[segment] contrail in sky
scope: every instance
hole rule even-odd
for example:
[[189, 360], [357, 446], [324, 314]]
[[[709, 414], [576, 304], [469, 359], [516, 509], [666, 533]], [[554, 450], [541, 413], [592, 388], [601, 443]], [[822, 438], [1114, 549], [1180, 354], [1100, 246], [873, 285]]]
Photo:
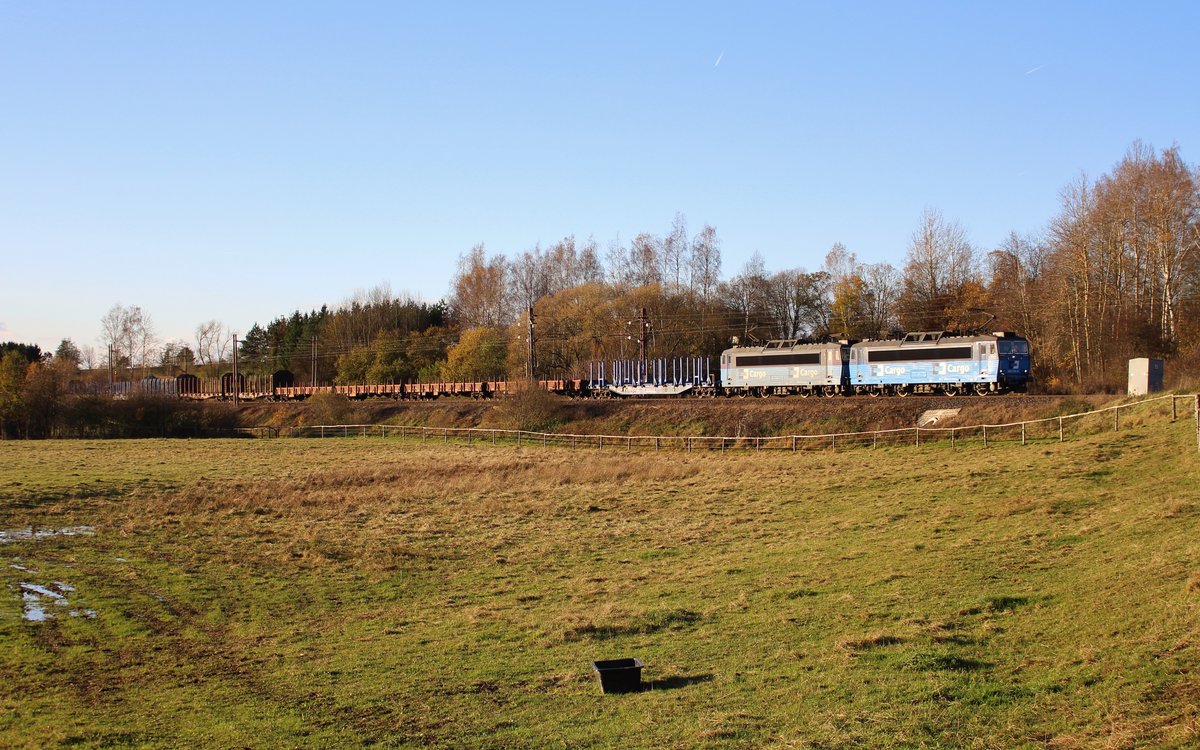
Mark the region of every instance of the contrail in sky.
[[1040, 65], [1036, 67], [1029, 70], [1025, 72], [1025, 75], [1030, 75], [1040, 70], [1046, 66], [1044, 65]]
[[722, 50], [715, 62], [714, 67], [715, 67], [719, 66], [723, 58], [724, 52], [723, 50]]

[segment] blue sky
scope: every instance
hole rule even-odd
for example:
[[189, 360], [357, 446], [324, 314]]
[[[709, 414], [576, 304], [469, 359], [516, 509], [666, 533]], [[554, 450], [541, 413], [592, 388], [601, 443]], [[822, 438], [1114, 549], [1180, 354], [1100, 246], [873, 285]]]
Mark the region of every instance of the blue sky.
[[975, 245], [987, 250], [1011, 231], [1038, 231], [1056, 213], [1060, 189], [1083, 171], [1094, 177], [1109, 170], [1136, 138], [1161, 149], [1177, 143], [1190, 163], [1200, 147], [1195, 39], [1200, 3], [535, 3], [112, 3], [0, 3], [0, 258], [0, 336], [53, 348], [62, 337], [96, 345], [100, 318], [114, 303], [143, 306], [166, 338], [190, 339], [196, 323], [217, 317], [238, 332], [294, 309], [337, 303], [355, 290], [384, 283], [433, 301], [445, 295], [459, 255], [482, 241], [490, 251], [512, 253], [570, 235], [628, 242], [639, 230], [665, 234], [676, 211], [685, 213], [692, 231], [709, 222], [721, 235], [727, 276], [758, 250], [770, 269], [819, 266], [828, 247], [839, 240], [865, 260], [902, 264], [909, 237], [927, 205], [962, 223]]

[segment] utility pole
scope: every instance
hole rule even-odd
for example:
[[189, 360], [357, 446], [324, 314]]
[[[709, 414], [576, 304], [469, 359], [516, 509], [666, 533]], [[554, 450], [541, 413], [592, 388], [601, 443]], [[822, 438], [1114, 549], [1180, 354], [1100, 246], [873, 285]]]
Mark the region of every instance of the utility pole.
[[114, 374], [113, 351], [113, 344], [108, 344], [108, 360], [109, 380], [110, 390], [114, 383]]
[[311, 340], [311, 354], [310, 365], [311, 383], [312, 387], [316, 387], [316, 344], [315, 333], [314, 333]]
[[642, 381], [648, 380], [648, 338], [651, 327], [646, 308], [642, 307], [640, 311], [640, 315], [639, 320], [641, 328], [639, 342], [639, 354], [642, 372]]
[[233, 333], [233, 378], [234, 400], [235, 407], [239, 403], [240, 390], [238, 360], [238, 344], [237, 335]]
[[647, 359], [647, 345], [650, 326], [646, 308], [641, 307], [639, 320], [641, 327], [641, 332], [639, 342], [639, 356], [644, 363]]
[[535, 358], [534, 354], [535, 350], [535, 330], [534, 309], [531, 305], [528, 309], [528, 348], [527, 377], [530, 382], [534, 381], [535, 365]]

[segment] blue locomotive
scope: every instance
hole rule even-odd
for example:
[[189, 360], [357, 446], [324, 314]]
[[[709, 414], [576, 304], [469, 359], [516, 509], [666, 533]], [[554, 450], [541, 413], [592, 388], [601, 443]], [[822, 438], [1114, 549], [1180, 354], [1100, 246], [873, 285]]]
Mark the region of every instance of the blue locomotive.
[[1024, 391], [1030, 380], [1030, 348], [1026, 339], [1010, 332], [958, 335], [940, 332], [916, 332], [899, 339], [856, 342], [803, 343], [790, 340], [772, 341], [760, 346], [735, 346], [721, 354], [719, 391], [726, 395], [772, 396], [777, 395], [836, 395], [905, 396], [912, 393], [958, 395]]
[[936, 331], [907, 334], [903, 339], [859, 342], [850, 347], [848, 391], [858, 394], [902, 396], [915, 393], [958, 395], [968, 393], [983, 394], [1024, 390], [1030, 379], [1030, 350], [1027, 340], [1012, 333], [1000, 332], [991, 334], [951, 335]]

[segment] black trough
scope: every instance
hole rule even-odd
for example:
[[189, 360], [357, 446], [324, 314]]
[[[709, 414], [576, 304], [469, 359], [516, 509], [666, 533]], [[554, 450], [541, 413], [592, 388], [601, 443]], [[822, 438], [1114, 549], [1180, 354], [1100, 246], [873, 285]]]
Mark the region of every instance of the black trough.
[[601, 690], [604, 694], [638, 692], [641, 688], [641, 672], [643, 665], [639, 659], [635, 658], [592, 661], [592, 666], [598, 677]]

